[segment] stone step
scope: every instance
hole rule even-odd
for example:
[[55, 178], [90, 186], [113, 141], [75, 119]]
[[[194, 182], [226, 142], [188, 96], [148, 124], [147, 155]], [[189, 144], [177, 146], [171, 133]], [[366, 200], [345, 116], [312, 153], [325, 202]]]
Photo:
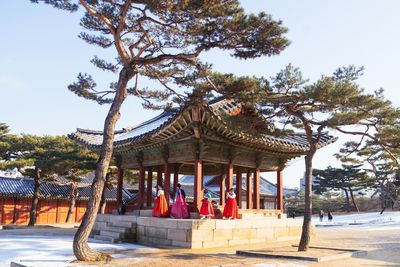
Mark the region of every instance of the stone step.
[[130, 228], [126, 227], [122, 227], [111, 225], [109, 225], [103, 230], [107, 231], [119, 233], [123, 233], [130, 232]]
[[117, 240], [111, 237], [107, 236], [98, 235], [94, 235], [93, 237], [95, 240], [99, 240], [113, 243], [117, 242]]
[[105, 230], [101, 230], [100, 233], [101, 236], [106, 236], [116, 239], [120, 239], [123, 235], [123, 233], [110, 231]]
[[122, 221], [136, 222], [137, 221], [137, 217], [139, 216], [133, 215], [120, 215], [119, 218]]
[[111, 223], [109, 223], [109, 226], [119, 227], [130, 228], [136, 228], [136, 224], [135, 222], [125, 221], [115, 221]]

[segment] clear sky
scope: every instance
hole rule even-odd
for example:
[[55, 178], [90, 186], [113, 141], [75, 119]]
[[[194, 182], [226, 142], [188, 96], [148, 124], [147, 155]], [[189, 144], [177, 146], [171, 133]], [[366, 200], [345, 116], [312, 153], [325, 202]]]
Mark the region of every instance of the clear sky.
[[[100, 106], [92, 102], [79, 98], [67, 90], [67, 85], [73, 81], [79, 72], [91, 73], [100, 84], [112, 81], [112, 76], [94, 68], [89, 61], [95, 54], [110, 56], [111, 52], [106, 53], [83, 42], [77, 36], [81, 30], [79, 23], [80, 13], [71, 14], [54, 9], [46, 5], [35, 5], [26, 1], [4, 1], [1, 5], [3, 11], [0, 20], [2, 27], [0, 46], [0, 122], [4, 122], [11, 126], [12, 133], [27, 133], [43, 135], [68, 134], [78, 128], [101, 129], [109, 106]], [[400, 68], [400, 15], [400, 0], [341, 0], [331, 1], [309, 0], [298, 1], [288, 0], [243, 0], [242, 4], [248, 12], [266, 11], [276, 19], [280, 19], [289, 30], [287, 36], [292, 44], [279, 56], [246, 61], [234, 59], [219, 51], [212, 51], [202, 58], [213, 64], [215, 70], [234, 73], [238, 75], [262, 75], [270, 77], [290, 63], [300, 68], [304, 76], [313, 80], [317, 79], [323, 74], [330, 74], [338, 67], [353, 64], [357, 66], [365, 66], [365, 74], [359, 82], [369, 92], [382, 87], [386, 90], [386, 95], [395, 105], [400, 106], [398, 83], [398, 72]], [[123, 106], [121, 119], [116, 128], [126, 127], [139, 123], [156, 115], [153, 111], [143, 110], [137, 99], [131, 97]], [[330, 164], [339, 165], [332, 156], [348, 137], [341, 136], [338, 142], [320, 150], [316, 155], [314, 167], [323, 168]], [[303, 161], [299, 159], [284, 171], [284, 184], [288, 186], [297, 186], [304, 172]], [[267, 177], [275, 177], [270, 173]]]

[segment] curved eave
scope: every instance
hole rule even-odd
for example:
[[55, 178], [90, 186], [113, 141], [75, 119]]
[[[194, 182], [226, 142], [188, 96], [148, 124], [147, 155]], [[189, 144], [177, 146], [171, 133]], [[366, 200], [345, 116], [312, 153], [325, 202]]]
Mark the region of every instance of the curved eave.
[[[231, 129], [223, 122], [221, 116], [215, 112], [208, 106], [206, 106], [206, 109], [210, 114], [212, 116], [212, 120], [204, 120], [201, 122], [211, 128], [210, 130], [216, 131], [216, 133], [222, 135], [226, 138], [233, 141], [252, 148], [265, 150], [277, 152], [292, 153], [305, 154], [309, 149], [308, 143], [297, 143], [301, 140], [296, 141], [292, 141], [292, 138], [297, 137], [298, 140], [302, 135], [300, 134], [295, 134], [287, 139], [271, 136], [255, 137], [251, 135]], [[322, 135], [321, 140], [317, 145], [318, 149], [328, 145], [336, 141], [338, 139], [325, 133]], [[302, 139], [304, 140], [304, 136]]]
[[[295, 134], [286, 138], [282, 138], [270, 136], [255, 137], [251, 135], [231, 129], [225, 124], [221, 117], [221, 107], [204, 104], [200, 108], [200, 119], [201, 127], [216, 134], [233, 143], [255, 149], [280, 153], [288, 153], [302, 155], [308, 151], [309, 146], [304, 135], [300, 134]], [[116, 152], [127, 150], [132, 147], [136, 147], [134, 150], [141, 149], [163, 143], [184, 132], [192, 131], [194, 123], [191, 116], [193, 106], [188, 105], [178, 109], [162, 113], [158, 116], [136, 127], [135, 127], [114, 132], [119, 139], [121, 134], [129, 136], [130, 133], [157, 121], [157, 118], [164, 118], [161, 124], [147, 132], [133, 137], [115, 141], [114, 146]], [[103, 132], [78, 129], [75, 133], [70, 134], [69, 137], [92, 150], [100, 150], [102, 145], [99, 140], [103, 137]], [[334, 142], [338, 139], [325, 133], [321, 137], [321, 141], [317, 144], [317, 148], [321, 148]], [[224, 111], [235, 109], [239, 105], [232, 101], [229, 105], [225, 105]], [[97, 143], [92, 141], [97, 139]]]

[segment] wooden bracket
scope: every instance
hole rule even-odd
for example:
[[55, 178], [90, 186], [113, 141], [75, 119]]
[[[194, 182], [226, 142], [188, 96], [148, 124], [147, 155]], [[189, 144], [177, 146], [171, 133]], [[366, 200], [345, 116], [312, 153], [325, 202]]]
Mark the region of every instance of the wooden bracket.
[[237, 151], [236, 147], [232, 146], [229, 146], [228, 149], [228, 158], [230, 163], [233, 163], [234, 160], [237, 155]]
[[195, 157], [196, 160], [198, 160], [202, 158], [202, 144], [201, 140], [197, 139], [192, 138], [194, 139], [192, 139], [192, 144]]
[[162, 156], [165, 163], [168, 163], [169, 153], [169, 149], [168, 145], [164, 145], [163, 147], [162, 145], [161, 152]]
[[143, 151], [139, 151], [136, 155], [136, 160], [139, 166], [142, 167], [143, 165], [144, 158], [144, 154]]
[[260, 153], [256, 153], [255, 158], [256, 168], [259, 168], [261, 165], [264, 159], [264, 158]]

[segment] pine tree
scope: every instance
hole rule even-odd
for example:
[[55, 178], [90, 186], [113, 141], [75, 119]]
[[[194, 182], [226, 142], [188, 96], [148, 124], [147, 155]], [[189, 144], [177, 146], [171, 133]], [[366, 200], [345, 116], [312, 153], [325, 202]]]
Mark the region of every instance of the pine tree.
[[[270, 79], [250, 77], [236, 77], [230, 74], [215, 74], [211, 79], [213, 86], [201, 83], [192, 82], [193, 86], [199, 87], [203, 91], [209, 92], [213, 90], [230, 98], [238, 99], [249, 108], [253, 108], [264, 114], [265, 118], [281, 127], [280, 135], [299, 129], [303, 131], [307, 138], [309, 149], [305, 156], [305, 204], [303, 229], [299, 246], [299, 251], [304, 251], [308, 249], [310, 238], [312, 207], [312, 181], [313, 159], [318, 148], [318, 144], [326, 129], [332, 129], [349, 135], [358, 136], [362, 139], [367, 138], [388, 151], [398, 148], [400, 143], [394, 142], [393, 135], [389, 134], [399, 127], [400, 110], [393, 107], [390, 101], [386, 100], [383, 95], [383, 89], [368, 95], [356, 82], [360, 75], [362, 75], [363, 68], [357, 68], [353, 66], [340, 68], [332, 75], [322, 77], [314, 83], [310, 83], [303, 78], [300, 70], [290, 65]], [[354, 125], [364, 129], [362, 131], [354, 130]], [[385, 133], [385, 138], [380, 137]]]
[[[400, 192], [399, 167], [400, 149], [395, 147], [389, 149], [382, 147], [371, 141], [367, 140], [362, 146], [354, 142], [347, 142], [341, 150], [342, 155], [341, 160], [346, 161], [359, 162], [366, 163], [369, 167], [365, 167], [365, 169], [371, 176], [373, 180], [372, 188], [377, 189], [373, 195], [380, 193], [382, 203], [382, 213], [386, 207], [386, 203], [389, 202], [394, 206], [399, 206], [398, 196]], [[385, 133], [385, 137], [382, 139], [389, 140], [394, 144], [400, 144], [400, 139], [398, 135], [390, 136]], [[383, 130], [385, 131], [389, 128], [395, 128], [399, 125], [390, 125]], [[379, 135], [378, 131], [375, 135]]]
[[9, 127], [8, 125], [4, 123], [0, 123], [0, 137], [1, 137], [7, 134], [8, 132], [9, 134]]
[[71, 222], [71, 217], [74, 210], [77, 196], [77, 191], [79, 187], [79, 183], [95, 170], [98, 157], [98, 155], [85, 148], [81, 147], [76, 143], [65, 137], [63, 137], [59, 140], [63, 143], [59, 143], [55, 148], [58, 153], [52, 168], [53, 182], [70, 185], [71, 189], [70, 194], [70, 203], [65, 223]]
[[[58, 8], [72, 12], [83, 6], [85, 13], [81, 20], [81, 24], [86, 31], [80, 34], [80, 38], [88, 43], [104, 48], [113, 47], [116, 51], [117, 62], [112, 63], [95, 56], [91, 62], [101, 69], [111, 71], [118, 76], [117, 81], [112, 83], [109, 89], [97, 89], [95, 81], [88, 74], [79, 74], [76, 82], [67, 87], [79, 96], [96, 101], [101, 104], [110, 103], [111, 105], [104, 124], [104, 137], [88, 207], [81, 224], [74, 238], [74, 253], [78, 260], [93, 261], [104, 259], [104, 255], [89, 248], [87, 240], [94, 223], [101, 197], [107, 171], [112, 156], [115, 125], [118, 119], [121, 106], [129, 93], [144, 99], [144, 106], [154, 107], [153, 99], [157, 99], [165, 106], [170, 106], [170, 100], [187, 101], [185, 95], [179, 93], [173, 85], [188, 77], [207, 80], [209, 65], [200, 61], [199, 56], [211, 49], [230, 50], [233, 56], [240, 59], [246, 59], [279, 54], [289, 43], [282, 35], [288, 30], [281, 26], [281, 22], [273, 20], [270, 15], [264, 13], [246, 15], [238, 0], [230, 0], [200, 1], [196, 0], [180, 1], [138, 1], [128, 0], [106, 1], [72, 0], [30, 0], [35, 3], [43, 2]], [[140, 76], [157, 82], [162, 88], [157, 90], [142, 89], [138, 83]], [[129, 81], [133, 81], [133, 87], [129, 88]]]
[[319, 178], [319, 185], [317, 186], [316, 193], [326, 192], [330, 190], [342, 190], [345, 192], [347, 205], [346, 209], [349, 211], [350, 203], [350, 198], [352, 202], [354, 209], [359, 213], [359, 209], [354, 197], [354, 191], [357, 191], [361, 189], [367, 189], [373, 185], [373, 181], [362, 168], [362, 163], [357, 165], [342, 165], [342, 168], [334, 168], [330, 166], [323, 170], [314, 169], [312, 174]]
[[[81, 147], [71, 140], [64, 136], [46, 136], [24, 135], [20, 136], [14, 135], [9, 135], [4, 141], [6, 149], [2, 153], [5, 160], [0, 165], [0, 169], [17, 168], [25, 175], [33, 177], [34, 181], [34, 185], [32, 201], [30, 212], [29, 226], [34, 226], [36, 221], [37, 208], [39, 199], [39, 191], [42, 181], [57, 181], [61, 175], [72, 186], [77, 184], [82, 174], [95, 170], [97, 155]], [[74, 203], [76, 194], [71, 198], [71, 203]], [[73, 207], [71, 204], [69, 214], [73, 211]], [[75, 191], [73, 187], [71, 191]]]

